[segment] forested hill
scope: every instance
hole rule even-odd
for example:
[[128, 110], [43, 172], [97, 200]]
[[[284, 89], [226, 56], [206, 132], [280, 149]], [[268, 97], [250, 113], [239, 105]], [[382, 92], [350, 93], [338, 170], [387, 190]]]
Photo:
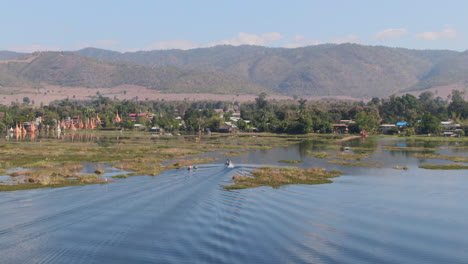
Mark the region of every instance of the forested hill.
[[[397, 93], [457, 84], [465, 88], [468, 83], [468, 52], [460, 52], [444, 50], [415, 50], [353, 44], [327, 44], [292, 49], [255, 46], [221, 46], [188, 50], [170, 50], [127, 52], [123, 53], [93, 48], [88, 48], [73, 52], [58, 53], [54, 52], [45, 53], [25, 66], [6, 67], [0, 63], [0, 85], [11, 83], [41, 82], [54, 84], [92, 87], [109, 86], [123, 84], [136, 84], [163, 91], [174, 92], [248, 93], [255, 94], [262, 92], [295, 95], [350, 96], [359, 98], [382, 97]], [[0, 51], [0, 59], [11, 55]]]
[[392, 48], [380, 46], [366, 46], [354, 44], [343, 44], [339, 45], [327, 44], [292, 49], [280, 48], [271, 48], [256, 46], [220, 46], [182, 51], [182, 50], [147, 51], [121, 53], [91, 48], [83, 49], [76, 53], [105, 61], [125, 61], [147, 66], [156, 67], [173, 66], [188, 69], [195, 69], [210, 72], [220, 72], [247, 80], [265, 87], [274, 92], [292, 95], [348, 95], [356, 97], [385, 96], [403, 91], [422, 90], [437, 86], [463, 82], [468, 78], [468, 53], [443, 50], [412, 50], [400, 48]]
[[220, 72], [216, 73], [210, 73], [189, 69], [183, 69], [172, 67], [153, 68], [124, 62], [108, 62], [100, 61], [68, 52], [38, 52], [0, 63], [0, 85], [10, 87], [26, 86], [36, 84], [47, 84], [71, 87], [82, 87], [89, 88], [112, 87], [127, 84], [136, 85], [167, 92], [184, 92], [189, 91], [205, 93], [215, 92], [220, 93], [234, 92], [235, 93], [266, 92], [267, 90], [260, 86]]

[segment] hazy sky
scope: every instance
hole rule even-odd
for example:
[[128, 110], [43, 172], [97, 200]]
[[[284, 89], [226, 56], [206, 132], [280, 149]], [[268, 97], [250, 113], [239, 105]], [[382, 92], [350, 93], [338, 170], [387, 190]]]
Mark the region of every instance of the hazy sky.
[[0, 50], [9, 50], [27, 52], [42, 50], [75, 50], [87, 47], [94, 47], [120, 51], [152, 50], [157, 49], [187, 49], [225, 44], [238, 45], [244, 44], [274, 47], [296, 47], [328, 43], [343, 43], [348, 42], [369, 45], [378, 45], [416, 49], [445, 49], [463, 51], [468, 49], [468, 1], [464, 0], [400, 0], [232, 0], [152, 0], [0, 0]]

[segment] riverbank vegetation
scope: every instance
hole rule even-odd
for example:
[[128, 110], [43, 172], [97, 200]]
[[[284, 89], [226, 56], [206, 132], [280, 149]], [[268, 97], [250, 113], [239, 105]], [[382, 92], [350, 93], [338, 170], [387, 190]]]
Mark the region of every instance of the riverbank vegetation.
[[240, 175], [238, 174], [234, 175], [232, 179], [234, 183], [233, 185], [225, 185], [224, 188], [229, 189], [240, 189], [253, 188], [261, 186], [269, 186], [277, 189], [279, 186], [293, 184], [318, 184], [331, 183], [330, 178], [337, 177], [343, 173], [335, 170], [331, 171], [327, 171], [322, 168], [315, 168], [303, 169], [292, 167], [279, 168], [267, 167], [263, 167], [261, 168], [252, 170], [249, 175]]
[[[34, 122], [38, 131], [56, 131], [58, 126], [62, 129], [122, 129], [150, 131], [157, 133], [188, 133], [233, 132], [237, 131], [248, 132], [263, 132], [297, 134], [324, 133], [358, 134], [364, 131], [366, 135], [384, 132], [401, 136], [409, 136], [417, 134], [430, 135], [439, 135], [444, 132], [446, 136], [464, 136], [468, 131], [468, 103], [464, 98], [463, 92], [454, 89], [450, 99], [441, 98], [430, 92], [425, 92], [417, 97], [410, 94], [399, 96], [394, 95], [388, 98], [373, 98], [369, 102], [326, 99], [308, 102], [304, 99], [277, 101], [267, 100], [268, 94], [262, 93], [252, 102], [241, 103], [234, 101], [175, 101], [125, 100], [115, 100], [99, 95], [97, 99], [86, 101], [65, 100], [54, 102], [49, 105], [30, 105], [28, 100], [23, 100], [23, 103], [13, 102], [11, 106], [4, 105], [0, 106], [0, 130], [5, 131], [18, 125], [30, 126]], [[383, 123], [391, 126], [380, 127]]]
[[420, 165], [419, 168], [427, 169], [442, 170], [463, 170], [468, 169], [468, 165], [454, 164], [422, 164], [424, 165]]

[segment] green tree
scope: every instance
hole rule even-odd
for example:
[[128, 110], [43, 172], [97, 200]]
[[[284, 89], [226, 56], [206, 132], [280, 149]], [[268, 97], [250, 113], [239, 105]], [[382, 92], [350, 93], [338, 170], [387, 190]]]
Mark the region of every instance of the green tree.
[[468, 103], [464, 99], [464, 92], [462, 92], [458, 90], [454, 90], [453, 89], [451, 99], [452, 97], [452, 102], [449, 104], [448, 108], [448, 112], [451, 114], [452, 118], [458, 117], [462, 119], [464, 119], [468, 118]]
[[365, 130], [371, 133], [376, 131], [378, 127], [378, 119], [377, 115], [373, 112], [369, 112], [364, 111], [360, 112], [356, 115], [355, 121], [360, 131]]
[[418, 133], [423, 134], [436, 134], [440, 132], [440, 120], [431, 114], [427, 112], [423, 114], [423, 116], [420, 123], [418, 125], [419, 130]]
[[134, 122], [133, 122], [130, 120], [125, 120], [119, 123], [119, 124], [121, 128], [130, 129], [134, 129]]
[[267, 107], [268, 101], [266, 100], [267, 94], [263, 92], [255, 99], [257, 109], [265, 109]]

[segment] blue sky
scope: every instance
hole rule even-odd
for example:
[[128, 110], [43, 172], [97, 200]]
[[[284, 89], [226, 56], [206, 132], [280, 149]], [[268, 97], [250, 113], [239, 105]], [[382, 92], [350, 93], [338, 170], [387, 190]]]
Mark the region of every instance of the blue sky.
[[163, 49], [186, 49], [206, 47], [222, 44], [240, 45], [244, 44], [274, 47], [296, 47], [329, 43], [357, 43], [365, 45], [378, 45], [416, 49], [443, 49], [463, 51], [468, 49], [468, 1], [401, 0], [285, 0], [279, 1], [249, 0], [160, 0], [135, 0], [131, 1], [117, 0], [0, 0], [0, 31], [2, 35], [0, 43], [0, 50], [8, 50], [26, 52], [41, 50], [76, 50], [87, 47], [94, 47], [118, 51], [129, 51]]

